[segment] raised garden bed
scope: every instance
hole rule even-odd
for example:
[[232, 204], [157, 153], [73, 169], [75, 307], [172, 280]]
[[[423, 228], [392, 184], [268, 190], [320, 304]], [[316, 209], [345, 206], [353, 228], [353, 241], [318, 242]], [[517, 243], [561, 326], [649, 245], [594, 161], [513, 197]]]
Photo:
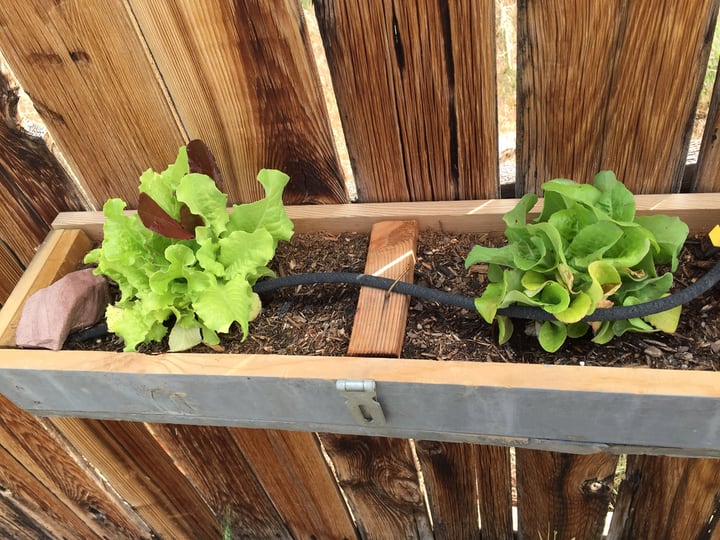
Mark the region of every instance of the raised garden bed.
[[[428, 358], [416, 359], [298, 356], [267, 354], [158, 354], [21, 350], [13, 348], [14, 328], [25, 296], [74, 268], [101, 233], [101, 214], [61, 214], [52, 232], [0, 314], [0, 334], [3, 346], [0, 391], [20, 406], [36, 414], [183, 423], [262, 427], [490, 443], [580, 452], [600, 451], [720, 456], [720, 434], [715, 427], [720, 419], [720, 375], [711, 372], [560, 365], [511, 364], [480, 351], [474, 361], [439, 362]], [[417, 220], [420, 228], [456, 232], [499, 232], [504, 227], [500, 218], [516, 200], [439, 203], [375, 204], [288, 208], [298, 232], [324, 230], [331, 234], [351, 231], [368, 232], [373, 223], [390, 219]], [[720, 195], [692, 194], [637, 196], [638, 211], [676, 214], [688, 223], [692, 232], [708, 232], [717, 222]], [[352, 415], [346, 403], [348, 395], [337, 388], [340, 380], [374, 387], [385, 422], [363, 422]]]

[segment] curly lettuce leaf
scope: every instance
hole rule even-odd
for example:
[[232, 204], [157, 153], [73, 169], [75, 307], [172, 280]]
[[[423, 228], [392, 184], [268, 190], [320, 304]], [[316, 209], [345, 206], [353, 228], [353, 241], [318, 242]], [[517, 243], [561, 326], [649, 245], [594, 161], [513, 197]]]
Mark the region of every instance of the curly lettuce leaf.
[[125, 214], [125, 202], [113, 198], [104, 205], [105, 220], [103, 245], [87, 254], [85, 262], [97, 264], [96, 273], [105, 275], [117, 282], [121, 293], [120, 301], [108, 308], [106, 315], [108, 328], [123, 338], [126, 352], [135, 350], [139, 344], [162, 340], [167, 334], [170, 325], [169, 346], [171, 350], [183, 350], [202, 342], [214, 345], [219, 342], [218, 333], [225, 333], [236, 322], [246, 338], [251, 322], [260, 312], [260, 299], [251, 289], [258, 278], [271, 273], [267, 266], [274, 255], [278, 240], [289, 240], [293, 233], [293, 225], [283, 209], [282, 193], [290, 177], [279, 171], [263, 170], [259, 176], [267, 197], [255, 202], [227, 207], [227, 195], [218, 189], [216, 182], [205, 174], [190, 171], [187, 152], [183, 146], [178, 153], [177, 160], [162, 173], [147, 170], [141, 177], [140, 190], [181, 226], [193, 230], [189, 238], [168, 237], [160, 233], [173, 227], [146, 228], [137, 214]]

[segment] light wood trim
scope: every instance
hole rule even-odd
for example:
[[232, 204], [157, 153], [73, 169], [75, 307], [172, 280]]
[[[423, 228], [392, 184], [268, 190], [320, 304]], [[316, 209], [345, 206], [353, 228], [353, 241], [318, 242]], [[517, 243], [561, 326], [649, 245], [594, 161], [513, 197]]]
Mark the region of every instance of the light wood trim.
[[49, 285], [63, 275], [76, 268], [77, 264], [91, 247], [91, 242], [82, 230], [73, 229], [69, 230], [57, 230], [51, 231], [33, 259], [0, 312], [0, 346], [15, 346], [15, 330], [19, 321], [25, 301], [29, 296], [38, 290]]
[[[308, 232], [322, 230], [335, 233], [352, 231], [369, 232], [375, 222], [387, 220], [417, 220], [420, 230], [432, 229], [453, 232], [500, 232], [504, 230], [502, 216], [516, 205], [518, 199], [489, 199], [484, 200], [399, 203], [372, 203], [325, 205], [303, 205], [286, 207], [288, 215], [294, 222], [296, 232]], [[676, 215], [685, 221], [693, 232], [708, 232], [720, 219], [720, 193], [694, 193], [690, 194], [660, 194], [636, 196], [636, 206], [639, 214], [662, 213]], [[101, 238], [104, 218], [101, 212], [66, 212], [58, 215], [52, 225], [54, 229], [82, 228], [94, 241]], [[542, 198], [535, 211], [541, 210]]]
[[449, 385], [580, 392], [623, 393], [642, 395], [687, 396], [720, 398], [720, 373], [632, 368], [516, 364], [494, 363], [480, 357], [477, 362], [467, 361], [438, 362], [434, 360], [246, 354], [207, 354], [173, 353], [154, 355], [92, 351], [59, 351], [4, 349], [0, 368], [24, 371], [46, 370], [102, 374], [107, 372], [122, 373], [182, 375], [198, 377], [215, 376], [244, 378], [265, 377], [284, 379], [332, 380], [343, 379], [371, 379], [377, 381], [434, 385]]

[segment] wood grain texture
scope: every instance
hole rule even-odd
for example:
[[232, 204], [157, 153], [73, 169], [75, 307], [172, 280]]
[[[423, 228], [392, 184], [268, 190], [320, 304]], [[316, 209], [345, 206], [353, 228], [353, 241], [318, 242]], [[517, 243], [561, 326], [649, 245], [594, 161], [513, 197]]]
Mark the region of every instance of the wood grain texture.
[[6, 76], [0, 73], [0, 304], [5, 302], [20, 277], [25, 266], [30, 262], [35, 250], [47, 233], [53, 220], [60, 211], [88, 209], [83, 197], [42, 140], [31, 136], [18, 126], [17, 112], [18, 94], [17, 88], [11, 86]]
[[48, 4], [41, 0], [7, 4], [0, 17], [0, 49], [20, 83], [29, 95], [57, 144], [97, 209], [108, 197], [123, 197], [133, 208], [137, 199], [138, 177], [148, 166], [160, 171], [175, 160], [178, 147], [186, 140], [144, 44], [123, 1], [107, 2], [97, 1], [83, 2], [73, 0]]
[[432, 530], [423, 499], [411, 450], [407, 440], [381, 437], [358, 437], [327, 433], [318, 433], [320, 441], [332, 459], [339, 485], [346, 496], [362, 538], [370, 539], [399, 538], [432, 538]]
[[[15, 199], [27, 208], [26, 212], [31, 215], [35, 222], [44, 225], [45, 232], [59, 211], [90, 209], [84, 196], [43, 139], [30, 134], [21, 127], [18, 112], [19, 92], [17, 87], [11, 85], [4, 74], [0, 74], [0, 165], [0, 182], [8, 189], [12, 191]], [[3, 199], [3, 206], [9, 203]]]
[[524, 1], [518, 5], [518, 170], [517, 193], [539, 191], [541, 183], [556, 177], [565, 177], [588, 183], [600, 169], [611, 169], [635, 193], [653, 193], [675, 191], [680, 187], [696, 104], [705, 69], [718, 4], [717, 0], [695, 0], [681, 4], [669, 1], [641, 2], [579, 3], [567, 0], [551, 3]]
[[[386, 220], [416, 220], [421, 231], [426, 229], [453, 232], [502, 232], [506, 228], [501, 216], [512, 209], [517, 203], [517, 199], [491, 199], [485, 200], [438, 202], [381, 203], [287, 206], [287, 213], [294, 223], [296, 232], [326, 231], [335, 233], [344, 232], [369, 232], [375, 222]], [[676, 215], [687, 223], [692, 233], [706, 233], [717, 224], [717, 211], [720, 206], [720, 193], [696, 194], [668, 194], [640, 195], [635, 197], [638, 215], [661, 213]], [[104, 218], [100, 212], [71, 212], [60, 214], [53, 223], [53, 229], [81, 229], [94, 240], [102, 239], [102, 225]], [[530, 215], [534, 218], [542, 206], [542, 198]]]
[[716, 74], [709, 108], [707, 115], [694, 178], [692, 179], [691, 190], [695, 192], [715, 192], [720, 191], [720, 142], [718, 138], [720, 134], [720, 78]]
[[[352, 356], [389, 356], [400, 357], [404, 340], [410, 297], [364, 286], [360, 291], [347, 353]], [[364, 273], [409, 283], [413, 282], [418, 232], [417, 221], [385, 221], [376, 223], [372, 229]]]
[[720, 460], [708, 459], [673, 458], [669, 457], [633, 455], [628, 457], [625, 477], [621, 483], [607, 540], [632, 539], [664, 539], [689, 538], [710, 540], [720, 538], [720, 530], [717, 526], [717, 518], [720, 507]]
[[510, 540], [514, 538], [512, 511], [511, 470], [510, 465], [510, 449], [506, 447], [482, 445], [476, 447], [476, 451], [478, 460], [477, 473], [479, 497], [479, 508], [482, 536], [483, 540], [500, 539]]
[[75, 418], [52, 418], [51, 422], [67, 439], [71, 444], [89, 460], [114, 488], [137, 512], [150, 527], [163, 537], [183, 539], [208, 538], [219, 538], [221, 534], [220, 526], [212, 511], [146, 427], [141, 423], [86, 420]]
[[518, 512], [518, 536], [520, 540], [542, 538], [548, 538], [560, 540], [601, 538], [611, 492], [617, 457], [603, 454], [575, 455], [516, 448]]
[[4, 243], [0, 242], [0, 309], [10, 296], [15, 286], [21, 278], [25, 268], [18, 260], [14, 252], [7, 247]]
[[423, 440], [415, 442], [417, 455], [422, 473], [432, 519], [434, 536], [436, 540], [461, 538], [466, 539], [491, 538], [491, 536], [481, 536], [478, 519], [478, 498], [477, 487], [478, 469], [476, 445], [457, 443], [449, 443]]
[[357, 534], [353, 521], [332, 474], [321, 452], [316, 434], [306, 432], [252, 429], [231, 429], [230, 432], [268, 495], [296, 538], [325, 538], [346, 539], [355, 538]]
[[51, 533], [40, 523], [36, 521], [29, 511], [16, 501], [7, 496], [0, 495], [0, 535], [4, 538], [11, 538], [14, 540], [52, 540]]
[[499, 190], [497, 156], [497, 119], [495, 94], [494, 7], [492, 3], [463, 0], [445, 4], [390, 2], [363, 3], [322, 1], [314, 3], [324, 43], [352, 163], [360, 201], [365, 202], [423, 200], [446, 200], [495, 196]]
[[149, 2], [130, 0], [130, 4], [164, 81], [190, 138], [201, 138], [207, 142], [217, 158], [231, 202], [256, 200], [263, 195], [262, 187], [255, 179], [260, 168], [278, 168], [290, 175], [291, 181], [285, 191], [285, 201], [292, 204], [342, 202], [347, 199], [324, 100], [299, 1], [285, 0], [269, 3], [240, 0], [232, 2], [211, 1], [207, 2], [176, 1]]
[[230, 533], [232, 537], [255, 538], [292, 538], [291, 534], [237, 446], [229, 430], [221, 427], [191, 426], [164, 424], [150, 424], [149, 428], [165, 449], [188, 480], [198, 491], [213, 511], [223, 530]]
[[0, 396], [0, 446], [10, 453], [19, 464], [51, 493], [56, 499], [85, 524], [88, 533], [110, 538], [151, 538], [151, 532], [135, 513], [116, 496], [78, 454], [60, 439], [53, 429], [46, 429], [47, 423], [19, 409], [3, 396]]

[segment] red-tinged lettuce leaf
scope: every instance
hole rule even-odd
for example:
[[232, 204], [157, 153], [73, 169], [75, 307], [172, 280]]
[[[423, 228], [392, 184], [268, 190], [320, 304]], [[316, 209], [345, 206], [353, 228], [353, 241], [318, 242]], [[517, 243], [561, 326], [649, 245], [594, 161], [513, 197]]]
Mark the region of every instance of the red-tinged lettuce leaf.
[[191, 212], [189, 208], [186, 204], [183, 204], [180, 209], [181, 227], [186, 231], [192, 233], [192, 237], [195, 237], [195, 228], [199, 226], [203, 226], [205, 223], [201, 216], [198, 215]]
[[220, 171], [218, 167], [214, 156], [208, 146], [201, 139], [194, 139], [186, 145], [190, 172], [204, 174], [213, 179], [218, 189], [223, 191], [223, 183]]
[[[186, 229], [184, 225], [175, 220], [156, 203], [150, 196], [145, 193], [140, 193], [138, 204], [138, 215], [143, 224], [149, 229], [168, 238], [183, 240], [191, 239], [195, 237], [194, 226], [190, 230]], [[183, 219], [188, 225], [197, 218], [202, 221], [201, 217], [193, 215], [185, 205], [181, 209], [181, 215], [188, 214], [191, 216]]]

